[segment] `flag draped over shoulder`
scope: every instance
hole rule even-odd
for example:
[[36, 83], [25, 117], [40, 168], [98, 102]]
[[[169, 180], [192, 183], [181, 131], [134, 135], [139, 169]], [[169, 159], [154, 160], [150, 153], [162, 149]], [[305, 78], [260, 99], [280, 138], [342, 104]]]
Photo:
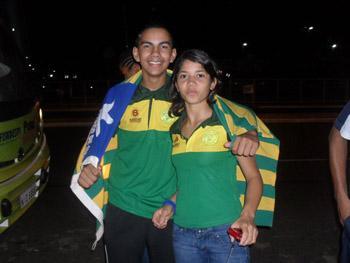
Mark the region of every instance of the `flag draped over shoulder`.
[[[215, 102], [213, 105], [219, 119], [230, 137], [231, 141], [235, 140], [236, 136], [245, 133], [249, 130], [255, 130], [257, 131], [260, 144], [256, 154], [256, 159], [257, 165], [263, 180], [263, 191], [261, 200], [256, 213], [255, 223], [260, 226], [272, 226], [273, 222], [273, 216], [275, 204], [275, 192], [276, 172], [279, 153], [279, 140], [274, 136], [260, 119], [249, 109], [239, 104], [235, 103], [216, 95], [214, 98]], [[240, 199], [243, 206], [244, 203], [244, 199], [246, 188], [246, 181], [240, 168], [237, 164], [237, 180], [240, 193]]]
[[[71, 189], [78, 198], [94, 216], [97, 220], [97, 224], [96, 239], [92, 247], [94, 249], [97, 243], [101, 238], [104, 231], [103, 222], [105, 210], [108, 200], [108, 192], [106, 188], [106, 181], [109, 177], [111, 167], [110, 163], [104, 163], [104, 156], [116, 149], [118, 144], [116, 132], [120, 121], [137, 87], [140, 83], [142, 78], [142, 72], [140, 71], [126, 81], [112, 87], [108, 92], [104, 100], [98, 116], [95, 121], [90, 131], [87, 139], [80, 153], [71, 182]], [[260, 144], [256, 157], [259, 170], [263, 178], [264, 185], [263, 196], [257, 212], [255, 221], [257, 225], [266, 226], [272, 226], [274, 206], [276, 171], [277, 163], [279, 152], [279, 141], [256, 115], [245, 107], [215, 95], [214, 109], [230, 137], [232, 142], [236, 136], [242, 134], [251, 129], [257, 130], [259, 138]], [[78, 184], [78, 180], [82, 167], [87, 164], [91, 164], [102, 168], [101, 175], [95, 183], [90, 188], [84, 189]], [[241, 195], [241, 201], [243, 205], [246, 186], [245, 179], [238, 165], [237, 167], [237, 178]], [[173, 73], [168, 69], [168, 76]]]
[[[80, 153], [71, 182], [71, 189], [78, 198], [94, 216], [97, 220], [97, 224], [96, 239], [92, 248], [95, 249], [97, 242], [101, 239], [104, 230], [103, 223], [105, 208], [108, 202], [108, 194], [105, 183], [109, 176], [110, 168], [110, 164], [104, 163], [103, 156], [108, 152], [117, 149], [117, 138], [115, 133], [121, 119], [138, 85], [141, 81], [141, 71], [140, 71], [126, 81], [110, 88], [104, 100], [98, 116], [95, 121], [90, 131], [87, 139]], [[101, 175], [95, 183], [90, 188], [86, 189], [82, 188], [78, 183], [78, 179], [83, 165], [91, 164], [95, 167], [102, 167]]]

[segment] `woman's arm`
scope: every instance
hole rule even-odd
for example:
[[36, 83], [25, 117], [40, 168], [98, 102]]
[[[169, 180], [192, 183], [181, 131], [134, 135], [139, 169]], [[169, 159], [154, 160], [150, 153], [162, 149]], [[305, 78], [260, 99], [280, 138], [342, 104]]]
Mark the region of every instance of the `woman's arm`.
[[243, 231], [242, 237], [240, 243], [242, 245], [249, 245], [255, 243], [258, 233], [258, 231], [254, 222], [255, 214], [261, 198], [262, 194], [263, 184], [261, 176], [259, 171], [257, 167], [255, 157], [249, 157], [237, 156], [238, 162], [241, 168], [246, 180], [247, 186], [244, 205], [240, 217], [237, 221], [232, 224], [231, 228], [239, 228]]

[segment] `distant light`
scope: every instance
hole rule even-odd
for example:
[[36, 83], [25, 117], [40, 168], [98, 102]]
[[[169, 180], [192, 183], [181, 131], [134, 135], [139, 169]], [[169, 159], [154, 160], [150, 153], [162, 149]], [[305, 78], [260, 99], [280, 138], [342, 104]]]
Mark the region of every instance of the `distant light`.
[[24, 58], [28, 60], [30, 58], [28, 56], [24, 56], [26, 57]]
[[32, 64], [28, 64], [29, 67], [32, 67]]
[[304, 30], [308, 32], [310, 32], [314, 30], [316, 28], [314, 26], [310, 25], [308, 26], [304, 26]]
[[247, 42], [243, 42], [242, 45], [243, 47], [247, 47], [248, 45], [248, 43]]
[[35, 68], [33, 66], [32, 71], [35, 71]]
[[93, 86], [90, 86], [90, 89], [93, 89]]
[[54, 75], [53, 74], [49, 74], [49, 77], [52, 78], [53, 78]]
[[45, 89], [47, 87], [44, 85], [42, 85], [42, 89]]
[[69, 75], [67, 74], [65, 74], [64, 77], [64, 79], [69, 79]]
[[77, 79], [77, 74], [74, 74], [73, 77], [73, 79]]
[[56, 73], [56, 70], [51, 71], [54, 73]]
[[228, 78], [230, 78], [230, 73], [226, 73], [225, 77], [226, 76]]
[[15, 28], [13, 26], [11, 30], [13, 31], [11, 32], [15, 32]]
[[339, 46], [335, 43], [331, 45], [332, 50], [333, 49], [335, 49]]

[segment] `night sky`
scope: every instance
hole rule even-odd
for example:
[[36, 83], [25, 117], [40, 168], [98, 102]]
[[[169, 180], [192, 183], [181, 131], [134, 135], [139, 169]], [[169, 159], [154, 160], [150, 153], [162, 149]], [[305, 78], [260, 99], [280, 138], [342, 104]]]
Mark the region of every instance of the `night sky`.
[[[155, 22], [167, 25], [173, 34], [179, 52], [188, 48], [198, 48], [203, 49], [213, 56], [225, 70], [241, 77], [348, 77], [350, 72], [350, 50], [348, 12], [344, 1], [330, 1], [319, 3], [312, 1], [303, 1], [308, 3], [298, 3], [294, 1], [281, 1], [269, 4], [257, 4], [252, 1], [244, 1], [244, 4], [233, 1], [216, 1], [191, 3], [179, 1], [148, 1], [148, 5], [130, 1], [125, 3], [106, 1], [72, 1], [58, 0], [43, 1], [19, 1], [18, 9], [21, 34], [25, 50], [43, 71], [49, 67], [67, 71], [76, 71], [92, 78], [112, 77], [117, 71], [118, 56], [125, 46], [131, 46], [139, 29], [146, 23]], [[338, 44], [336, 49], [330, 48], [333, 43]], [[245, 41], [249, 45], [245, 47], [241, 46]], [[312, 31], [307, 30], [311, 26], [315, 27]]]

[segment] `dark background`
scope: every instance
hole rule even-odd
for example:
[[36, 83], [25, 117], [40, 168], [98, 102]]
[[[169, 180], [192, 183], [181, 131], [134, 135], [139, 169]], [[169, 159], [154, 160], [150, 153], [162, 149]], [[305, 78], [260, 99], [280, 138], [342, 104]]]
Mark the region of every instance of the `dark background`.
[[[256, 3], [252, 1], [187, 1], [149, 1], [141, 3], [129, 1], [125, 2], [109, 1], [70, 1], [64, 0], [38, 1], [3, 1], [3, 6], [10, 10], [10, 24], [16, 26], [15, 34], [20, 35], [23, 52], [31, 57], [32, 61], [38, 65], [38, 70], [43, 74], [53, 68], [59, 71], [76, 72], [83, 78], [114, 78], [119, 75], [117, 66], [119, 53], [127, 46], [131, 46], [137, 33], [146, 23], [155, 22], [165, 24], [173, 34], [179, 51], [189, 48], [197, 48], [204, 49], [217, 60], [225, 72], [229, 72], [235, 77], [281, 77], [290, 78], [313, 77], [348, 77], [350, 72], [349, 55], [350, 55], [348, 14], [345, 1], [274, 1], [267, 3]], [[338, 45], [336, 49], [330, 48], [334, 42]], [[242, 42], [248, 42], [247, 48], [242, 46]], [[315, 27], [312, 31], [307, 30], [309, 26]]]

